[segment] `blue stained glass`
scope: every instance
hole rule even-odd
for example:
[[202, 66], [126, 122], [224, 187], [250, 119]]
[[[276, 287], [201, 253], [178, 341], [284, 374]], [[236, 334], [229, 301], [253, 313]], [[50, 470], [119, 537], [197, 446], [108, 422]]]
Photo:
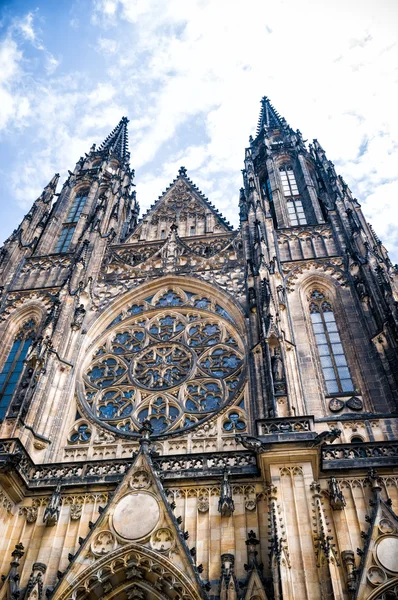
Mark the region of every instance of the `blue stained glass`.
[[116, 406], [111, 402], [104, 406], [99, 407], [98, 414], [99, 414], [99, 418], [104, 419], [113, 419], [116, 415], [118, 411], [118, 407]]
[[169, 409], [169, 417], [173, 420], [179, 415], [179, 411], [178, 408], [171, 406]]
[[133, 305], [128, 311], [129, 313], [133, 315], [140, 314], [144, 309], [143, 305]]
[[211, 304], [209, 299], [205, 298], [201, 298], [203, 299], [196, 300], [193, 305], [197, 308], [202, 309], [208, 309], [209, 305]]
[[168, 424], [165, 418], [166, 417], [151, 417], [150, 421], [152, 427], [154, 431], [154, 433], [157, 433], [167, 428]]
[[182, 304], [182, 300], [177, 294], [170, 290], [158, 300], [157, 305], [162, 307], [167, 306], [178, 306]]
[[32, 340], [31, 328], [34, 327], [34, 321], [30, 321], [24, 324], [23, 329], [26, 333], [24, 335], [28, 334], [29, 338], [24, 340], [21, 337], [15, 340], [0, 375], [0, 419], [2, 419], [5, 415], [12, 396], [16, 388], [22, 372], [24, 368], [24, 359], [25, 359]]
[[149, 411], [148, 408], [144, 408], [146, 409], [141, 410], [139, 414], [138, 415], [138, 419], [141, 421], [143, 421], [148, 418]]

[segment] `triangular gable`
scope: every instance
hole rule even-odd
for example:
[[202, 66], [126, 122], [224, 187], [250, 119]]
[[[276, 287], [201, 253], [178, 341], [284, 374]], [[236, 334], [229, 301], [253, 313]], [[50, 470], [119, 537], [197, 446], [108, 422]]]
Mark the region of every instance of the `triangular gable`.
[[375, 499], [370, 501], [372, 512], [369, 519], [370, 525], [368, 531], [364, 533], [365, 541], [364, 548], [360, 550], [361, 560], [357, 575], [355, 600], [389, 598], [388, 591], [393, 590], [398, 590], [398, 517], [381, 497], [381, 489], [378, 484], [378, 479], [376, 473], [370, 478]]
[[244, 600], [250, 600], [254, 598], [262, 600], [268, 600], [268, 598], [264, 588], [264, 586], [257, 568], [254, 568], [251, 572], [250, 576], [248, 581], [247, 588], [244, 598]]
[[[174, 222], [178, 225], [178, 235], [183, 238], [192, 235], [201, 235], [202, 231], [219, 234], [233, 232], [233, 227], [204, 195], [186, 174], [186, 169], [181, 167], [178, 175], [158, 199], [141, 218], [131, 237], [126, 242], [132, 242], [146, 240], [150, 241], [163, 238], [158, 223], [165, 223], [164, 235], [166, 238], [169, 232], [168, 225]], [[188, 223], [193, 223], [195, 231], [190, 232]], [[200, 227], [201, 221], [205, 227]], [[150, 226], [152, 231], [147, 231]]]
[[205, 589], [184, 538], [184, 533], [180, 528], [166, 497], [163, 487], [155, 471], [149, 454], [147, 441], [143, 441], [142, 448], [108, 504], [71, 560], [70, 564], [51, 596], [60, 600], [85, 594], [85, 598], [107, 598], [108, 592], [114, 596], [116, 587], [128, 597], [144, 600], [146, 590], [155, 589], [174, 600], [189, 598], [198, 600], [206, 598]]

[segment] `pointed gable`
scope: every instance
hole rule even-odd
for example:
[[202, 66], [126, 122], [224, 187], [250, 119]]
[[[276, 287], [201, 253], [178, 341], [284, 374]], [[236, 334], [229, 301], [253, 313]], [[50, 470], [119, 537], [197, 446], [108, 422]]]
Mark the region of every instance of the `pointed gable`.
[[144, 599], [150, 587], [173, 600], [188, 598], [198, 600], [206, 598], [205, 588], [193, 559], [195, 552], [189, 550], [182, 531], [169, 503], [159, 478], [154, 469], [149, 453], [148, 437], [141, 440], [142, 447], [130, 469], [85, 539], [81, 541], [81, 547], [75, 555], [70, 557], [70, 564], [53, 593], [53, 598], [64, 599], [84, 593], [86, 598], [115, 597], [115, 588], [122, 595]]
[[185, 167], [180, 167], [178, 175], [154, 204], [141, 219], [132, 236], [128, 241], [132, 242], [145, 241], [152, 241], [164, 239], [169, 235], [171, 224], [176, 223], [178, 230], [178, 234], [180, 238], [210, 234], [221, 234], [230, 233], [234, 230], [231, 225], [209, 201], [187, 176]]

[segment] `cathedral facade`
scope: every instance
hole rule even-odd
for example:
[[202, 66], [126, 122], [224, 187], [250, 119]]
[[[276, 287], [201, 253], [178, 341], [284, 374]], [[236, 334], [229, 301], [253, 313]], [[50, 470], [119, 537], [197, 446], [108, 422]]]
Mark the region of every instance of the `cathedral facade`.
[[185, 167], [147, 212], [140, 217], [129, 160], [127, 121], [124, 117], [103, 143], [81, 158], [57, 194], [57, 173], [0, 251], [1, 304], [0, 309], [0, 599], [120, 600], [390, 600], [398, 597], [398, 272], [352, 194], [317, 140], [307, 146], [299, 130], [295, 132], [264, 97], [257, 131], [244, 155], [243, 185], [236, 203], [241, 225], [236, 231], [189, 178]]

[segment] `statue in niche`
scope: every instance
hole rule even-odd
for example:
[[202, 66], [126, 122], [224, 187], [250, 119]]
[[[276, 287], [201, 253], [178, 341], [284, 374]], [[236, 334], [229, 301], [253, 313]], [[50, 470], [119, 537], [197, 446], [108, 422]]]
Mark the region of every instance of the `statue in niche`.
[[163, 247], [161, 251], [161, 255], [164, 269], [168, 272], [174, 271], [177, 265], [180, 252], [177, 239], [177, 226], [174, 222], [170, 229], [170, 234], [168, 239]]
[[281, 355], [281, 351], [279, 347], [275, 347], [273, 355], [271, 358], [271, 362], [272, 374], [274, 385], [274, 391], [276, 395], [281, 395], [286, 394], [286, 388], [285, 381], [284, 368], [282, 359]]

